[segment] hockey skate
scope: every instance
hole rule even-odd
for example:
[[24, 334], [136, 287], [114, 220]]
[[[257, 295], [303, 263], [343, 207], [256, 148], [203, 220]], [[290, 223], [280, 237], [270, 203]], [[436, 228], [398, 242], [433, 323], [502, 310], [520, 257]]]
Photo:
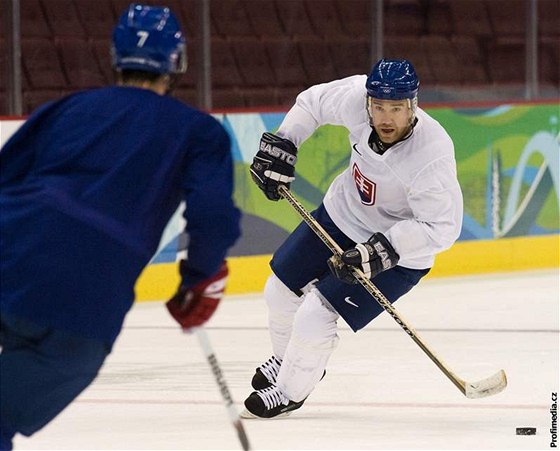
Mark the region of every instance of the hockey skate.
[[269, 387], [276, 383], [277, 378], [280, 368], [282, 362], [277, 358], [274, 355], [257, 368], [251, 382], [252, 387], [256, 390], [261, 390]]
[[[261, 390], [269, 387], [275, 384], [276, 382], [282, 361], [274, 355], [262, 364], [257, 368], [251, 382], [251, 386], [256, 390]], [[321, 381], [323, 379], [326, 373], [326, 369], [321, 377]]]
[[305, 400], [298, 402], [293, 402], [286, 397], [276, 385], [272, 385], [268, 387], [254, 392], [244, 401], [245, 410], [241, 412], [240, 417], [246, 419], [263, 418], [261, 419], [279, 418], [287, 416], [293, 411], [301, 407]]

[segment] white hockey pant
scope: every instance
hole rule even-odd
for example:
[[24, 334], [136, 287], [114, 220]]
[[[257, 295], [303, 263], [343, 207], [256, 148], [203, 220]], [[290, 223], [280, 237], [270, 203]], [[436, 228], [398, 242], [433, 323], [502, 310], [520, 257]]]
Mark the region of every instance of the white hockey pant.
[[284, 358], [285, 353], [292, 331], [293, 320], [296, 312], [303, 301], [303, 296], [299, 297], [283, 284], [274, 273], [267, 279], [264, 289], [264, 295], [269, 311], [269, 331], [274, 355], [281, 360]]
[[[283, 360], [277, 380], [277, 385], [291, 401], [298, 402], [306, 398], [312, 391], [323, 375], [328, 361], [338, 342], [337, 327], [338, 314], [324, 304], [317, 290], [313, 289], [304, 296], [302, 300], [285, 287], [278, 278], [272, 276], [267, 283], [265, 294], [269, 308], [269, 327], [275, 355]], [[286, 297], [290, 292], [292, 297]], [[284, 292], [284, 296], [279, 295]]]

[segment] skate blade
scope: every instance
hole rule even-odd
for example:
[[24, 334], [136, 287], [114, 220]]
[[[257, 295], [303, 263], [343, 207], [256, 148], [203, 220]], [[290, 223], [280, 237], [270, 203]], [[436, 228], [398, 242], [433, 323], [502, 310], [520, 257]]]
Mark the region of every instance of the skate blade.
[[282, 413], [276, 416], [269, 418], [260, 417], [252, 413], [245, 408], [239, 415], [241, 419], [247, 419], [268, 420], [273, 420], [281, 418], [284, 418], [288, 416], [293, 412], [291, 411]]

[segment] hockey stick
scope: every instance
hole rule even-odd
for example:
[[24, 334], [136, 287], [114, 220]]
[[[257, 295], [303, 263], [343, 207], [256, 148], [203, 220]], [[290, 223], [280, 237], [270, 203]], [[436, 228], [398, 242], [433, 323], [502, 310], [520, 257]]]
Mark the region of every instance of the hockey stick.
[[[501, 392], [507, 385], [506, 373], [502, 370], [489, 377], [476, 382], [467, 382], [455, 375], [439, 357], [424, 343], [415, 330], [411, 328], [378, 288], [367, 278], [359, 268], [352, 268], [354, 276], [358, 281], [384, 309], [402, 328], [458, 389], [468, 398], [475, 399], [490, 396]], [[284, 185], [280, 185], [278, 189], [280, 195], [286, 199], [318, 237], [324, 242], [334, 255], [340, 256], [343, 251], [338, 245], [313, 217]]]
[[236, 409], [230, 392], [208, 337], [207, 333], [203, 327], [195, 327], [190, 330], [194, 331], [198, 339], [202, 350], [209, 364], [218, 386], [233, 426], [236, 429], [239, 440], [244, 451], [249, 451], [251, 448], [244, 428], [238, 413]]

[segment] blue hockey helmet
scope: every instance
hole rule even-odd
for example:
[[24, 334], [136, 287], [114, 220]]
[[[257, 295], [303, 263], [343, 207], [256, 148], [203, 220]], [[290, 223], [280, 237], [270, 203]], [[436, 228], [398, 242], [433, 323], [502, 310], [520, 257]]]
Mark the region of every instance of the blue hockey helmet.
[[150, 6], [131, 3], [129, 7], [121, 16], [113, 32], [112, 59], [113, 68], [117, 70], [136, 70], [162, 74], [184, 73], [187, 67], [186, 46], [186, 40], [180, 28], [178, 21], [168, 7]]
[[386, 100], [391, 100], [416, 99], [419, 86], [419, 82], [413, 66], [408, 60], [396, 60], [382, 59], [375, 64], [366, 81], [366, 88], [368, 96], [379, 99]]

